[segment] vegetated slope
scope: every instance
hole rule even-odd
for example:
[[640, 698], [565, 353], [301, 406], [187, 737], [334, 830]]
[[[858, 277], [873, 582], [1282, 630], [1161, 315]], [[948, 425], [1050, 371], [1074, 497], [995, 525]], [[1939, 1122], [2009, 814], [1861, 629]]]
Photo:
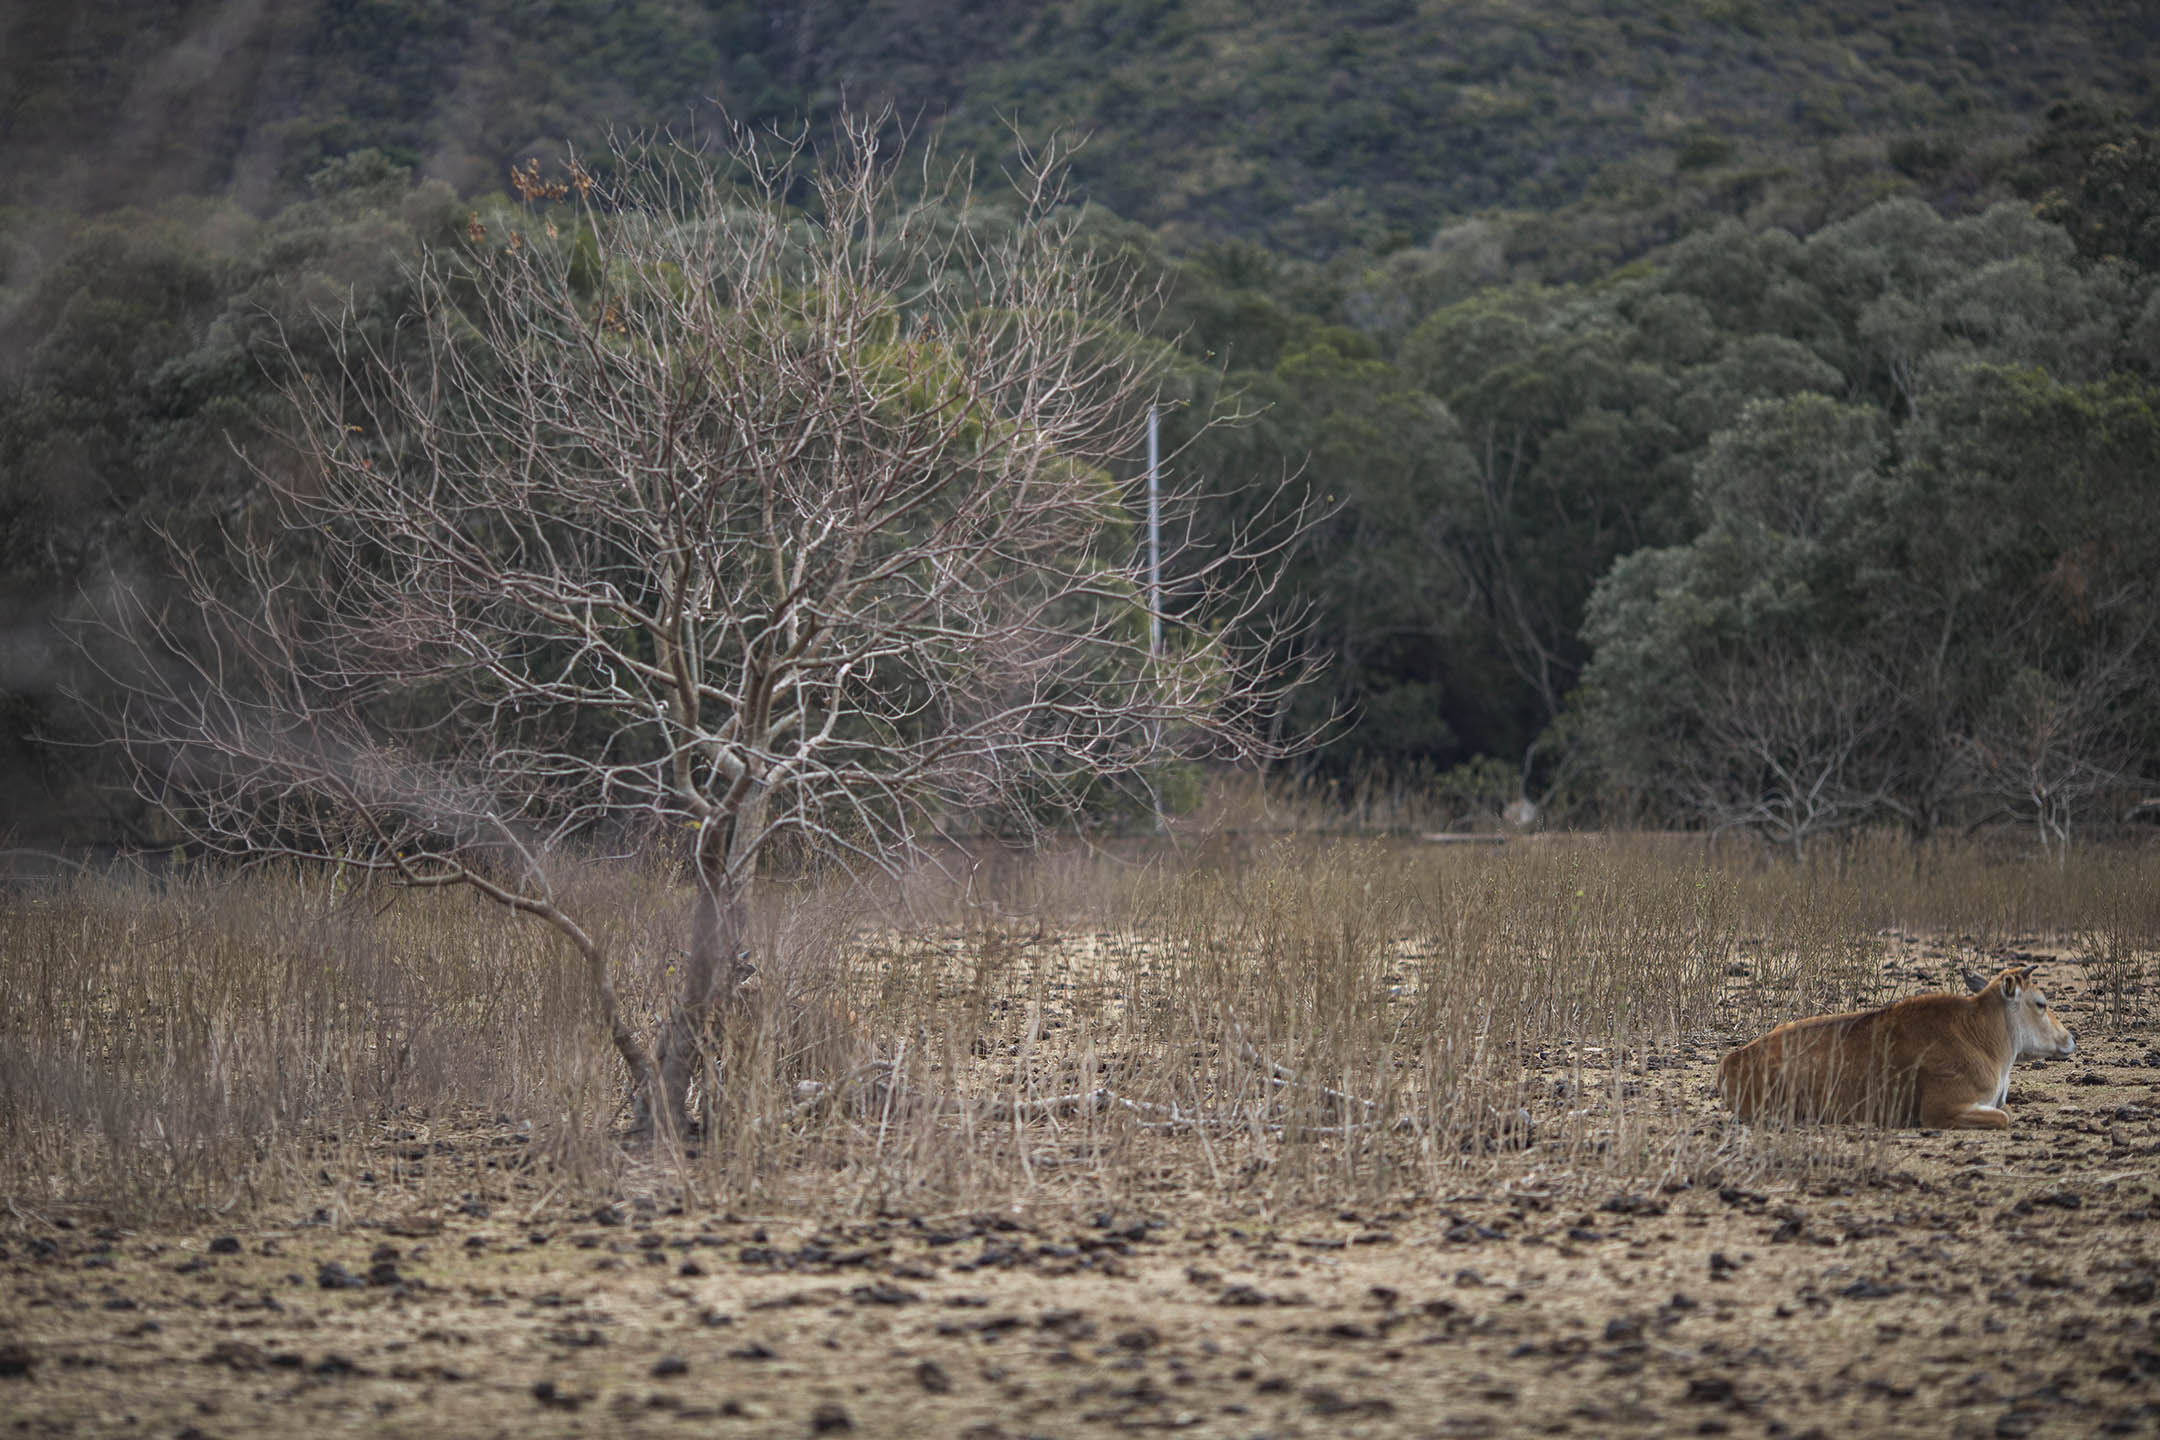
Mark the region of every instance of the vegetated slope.
[[1416, 239], [1441, 219], [1489, 207], [1549, 209], [1578, 198], [1617, 162], [1640, 160], [1692, 170], [1730, 169], [1738, 186], [1762, 160], [1839, 137], [1943, 126], [1961, 129], [2041, 109], [2050, 98], [2088, 86], [2148, 108], [2155, 25], [2150, 11], [2133, 5], [2034, 6], [1996, 2], [1949, 8], [1890, 0], [1783, 7], [1713, 1], [1652, 7], [1593, 0], [1316, 3], [1253, 7], [1218, 0], [1059, 5], [969, 84], [967, 124], [986, 106], [1093, 132], [1079, 169], [1101, 199], [1133, 217], [1258, 235], [1276, 244], [1320, 253], [1403, 229]]
[[1093, 135], [1077, 173], [1094, 196], [1132, 217], [1318, 252], [1427, 230], [1444, 218], [1487, 207], [1547, 209], [1578, 198], [1621, 162], [1730, 174], [1742, 203], [1757, 168], [1842, 136], [1995, 128], [2069, 92], [2098, 92], [2151, 119], [2158, 21], [2134, 0], [2039, 5], [1992, 0], [1951, 8], [1918, 0], [1838, 0], [1791, 10], [1739, 0], [1697, 0], [1652, 8], [1601, 0], [1303, 0], [1258, 8], [1217, 0], [1075, 0], [1038, 7], [1005, 0], [829, 0], [797, 6], [751, 0], [552, 1], [328, 0], [266, 6], [238, 0], [89, 0], [73, 6], [23, 6], [0, 30], [0, 135], [23, 182], [15, 199], [92, 208], [172, 194], [229, 191], [268, 205], [326, 157], [373, 145], [465, 190], [493, 182], [517, 153], [568, 138], [591, 143], [609, 127], [684, 123], [706, 98], [760, 123], [887, 102], [971, 149], [1002, 149], [1012, 121], [1034, 136], [1061, 125]]

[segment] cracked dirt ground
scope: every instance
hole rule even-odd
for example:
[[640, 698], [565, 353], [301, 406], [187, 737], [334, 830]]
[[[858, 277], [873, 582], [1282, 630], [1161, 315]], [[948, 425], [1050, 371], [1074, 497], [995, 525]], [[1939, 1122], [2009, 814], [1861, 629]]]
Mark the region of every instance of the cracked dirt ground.
[[[2016, 1072], [2009, 1134], [1892, 1136], [1872, 1166], [1805, 1182], [1634, 1188], [1534, 1168], [1365, 1209], [1281, 1213], [1166, 1195], [1112, 1211], [1031, 1208], [847, 1218], [684, 1212], [658, 1204], [501, 1200], [402, 1209], [393, 1183], [350, 1225], [272, 1223], [141, 1231], [19, 1222], [0, 1237], [0, 1433], [26, 1435], [815, 1435], [1022, 1437], [1175, 1429], [1208, 1436], [1805, 1435], [2025, 1436], [2160, 1433], [2160, 1056], [2147, 1033], [2094, 1026], [2075, 965], [2052, 969], [2048, 989], [2082, 1036], [2076, 1058]], [[1962, 961], [1948, 948], [1912, 945], [1898, 994], [1930, 967], [1946, 980]], [[1687, 1101], [1709, 1117], [1714, 1045], [1685, 1074]], [[479, 1129], [430, 1144], [512, 1152], [515, 1135]]]

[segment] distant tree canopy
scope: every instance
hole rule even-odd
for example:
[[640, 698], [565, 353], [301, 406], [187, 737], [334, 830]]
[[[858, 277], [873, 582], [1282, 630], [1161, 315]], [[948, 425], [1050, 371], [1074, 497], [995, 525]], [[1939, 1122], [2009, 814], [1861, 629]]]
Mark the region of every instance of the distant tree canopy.
[[988, 158], [1010, 150], [1012, 123], [1039, 137], [1057, 126], [1092, 137], [1075, 174], [1086, 195], [1190, 243], [1237, 236], [1305, 257], [1415, 245], [1444, 224], [1497, 209], [1540, 218], [1513, 243], [1516, 258], [1577, 280], [1680, 234], [1704, 213], [1805, 230], [1867, 202], [1890, 184], [1951, 204], [1989, 185], [2003, 129], [2071, 75], [2098, 104], [2125, 103], [2154, 123], [2151, 16], [2134, 0], [1969, 0], [1952, 14], [1929, 0], [1818, 0], [1804, 7], [1730, 3], [1635, 7], [1593, 0], [1280, 2], [1263, 7], [1204, 6], [1193, 0], [923, 0], [906, 6], [842, 0], [779, 6], [743, 0], [297, 0], [246, 7], [208, 0], [85, 0], [67, 5], [15, 5], [0, 34], [0, 131], [21, 202], [95, 208], [225, 192], [262, 213], [293, 197], [324, 159], [370, 147], [466, 193], [495, 183], [505, 164], [569, 140], [595, 154], [611, 129], [688, 128], [713, 100], [742, 123], [827, 126], [840, 109], [893, 105], [901, 122]]
[[[1479, 10], [1441, 37], [1414, 7], [1327, 16], [1307, 7], [1211, 29], [1178, 3], [1070, 3], [1039, 10], [809, 8], [777, 27], [750, 6], [701, 0], [446, 11], [399, 0], [294, 8], [230, 34], [187, 3], [129, 31], [133, 10], [93, 2], [68, 24], [44, 12], [17, 22], [0, 69], [25, 79], [0, 124], [19, 146], [61, 145], [65, 78], [112, 138], [36, 175], [54, 209], [0, 209], [0, 585], [24, 626], [0, 682], [11, 737], [64, 734], [47, 621], [110, 573], [142, 573], [151, 520], [187, 540], [246, 528], [266, 501], [246, 467], [280, 376], [270, 337], [350, 295], [363, 325], [387, 336], [411, 315], [410, 259], [496, 225], [508, 160], [624, 122], [692, 124], [676, 93], [717, 95], [741, 119], [821, 123], [842, 97], [919, 96], [914, 122], [988, 165], [1010, 132], [1069, 121], [1097, 132], [1078, 158], [1086, 241], [1160, 282], [1166, 305], [1143, 340], [1168, 348], [1166, 453], [1213, 496], [1186, 520], [1205, 537], [1240, 520], [1239, 487], [1296, 472], [1339, 508], [1297, 551], [1291, 580], [1314, 614], [1300, 658], [1329, 665], [1282, 723], [1351, 717], [1299, 764], [1311, 775], [1470, 776], [1482, 798], [1502, 773], [1567, 814], [1757, 828], [1789, 840], [1888, 819], [1918, 833], [2010, 813], [2054, 837], [2143, 797], [2150, 738], [2062, 712], [2048, 735], [2079, 729], [2075, 783], [2003, 759], [2052, 706], [2120, 714], [2145, 652], [2128, 591], [2108, 591], [2090, 633], [2040, 623], [2046, 587], [2160, 568], [2137, 526], [2100, 521], [2138, 499], [2136, 406], [2160, 374], [2160, 142], [2131, 74], [2149, 39], [2133, 6], [1978, 12], [1953, 36], [1918, 6], [1781, 19], [1738, 7], [1633, 21], [1555, 2], [1542, 28]], [[1690, 776], [1663, 761], [1715, 729], [1742, 746], [1747, 695], [1798, 685], [1832, 730], [1876, 703], [1939, 603], [1887, 532], [1924, 525], [1933, 579], [2006, 565], [2025, 589], [1991, 620], [1960, 600], [1925, 682], [1902, 674], [1895, 755], [1849, 734], [1838, 799], [1804, 819], [1770, 817], [1759, 767]], [[1967, 512], [2014, 513], [2104, 470], [2119, 491], [2044, 556], [1996, 557]], [[136, 126], [113, 77], [143, 73], [153, 51], [189, 97], [163, 128]], [[187, 86], [189, 55], [283, 115], [274, 135]], [[2030, 128], [2027, 78], [2071, 56], [2093, 85]], [[1673, 98], [1688, 124], [1652, 135], [1626, 105], [1585, 114], [1580, 88]], [[1859, 59], [1862, 78], [1770, 85], [1828, 44]], [[17, 739], [7, 764], [70, 784], [71, 753]], [[1929, 474], [1940, 513], [1902, 493]], [[2086, 424], [2108, 437], [2091, 453], [2068, 442]]]

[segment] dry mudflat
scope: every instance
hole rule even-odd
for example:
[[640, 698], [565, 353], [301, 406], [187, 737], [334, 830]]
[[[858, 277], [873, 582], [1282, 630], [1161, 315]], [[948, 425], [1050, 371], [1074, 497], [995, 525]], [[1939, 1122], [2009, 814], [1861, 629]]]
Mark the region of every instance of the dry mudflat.
[[[11, 1217], [0, 1241], [0, 1434], [192, 1437], [378, 1435], [1082, 1436], [1160, 1430], [1224, 1437], [1581, 1435], [1988, 1436], [2160, 1435], [2160, 1052], [2147, 1032], [2099, 1027], [2075, 966], [2061, 965], [2048, 985], [2082, 1039], [2078, 1057], [2017, 1072], [2009, 1134], [1904, 1133], [1873, 1144], [1867, 1165], [1800, 1167], [1743, 1183], [1638, 1184], [1557, 1173], [1531, 1152], [1448, 1193], [1417, 1194], [1362, 1208], [1282, 1211], [1168, 1194], [1112, 1209], [1042, 1205], [946, 1214], [761, 1215], [679, 1208], [628, 1194], [572, 1202], [547, 1188], [508, 1126], [400, 1136], [337, 1207], [171, 1230], [114, 1229], [57, 1215]], [[1916, 942], [1892, 957], [1897, 994], [1986, 959]], [[1704, 1045], [1679, 1077], [1686, 1103], [1712, 1122], [1715, 1045]]]

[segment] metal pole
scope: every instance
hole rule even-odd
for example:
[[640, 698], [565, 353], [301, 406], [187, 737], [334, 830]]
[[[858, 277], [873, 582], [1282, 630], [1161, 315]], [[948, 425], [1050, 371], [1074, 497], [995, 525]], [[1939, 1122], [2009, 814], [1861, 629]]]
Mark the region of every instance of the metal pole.
[[[1159, 449], [1158, 408], [1151, 404], [1148, 414], [1147, 435], [1149, 560], [1149, 591], [1148, 600], [1151, 661], [1159, 661], [1161, 648], [1161, 612], [1162, 606], [1159, 507]], [[1147, 779], [1147, 787], [1153, 804], [1155, 832], [1162, 834], [1166, 828], [1160, 793], [1152, 779]], [[1159, 718], [1151, 728], [1153, 747], [1159, 749], [1162, 739]]]
[[1147, 436], [1147, 467], [1148, 493], [1150, 658], [1159, 658], [1161, 646], [1161, 569], [1159, 511], [1159, 444], [1157, 407], [1151, 405], [1148, 413]]

